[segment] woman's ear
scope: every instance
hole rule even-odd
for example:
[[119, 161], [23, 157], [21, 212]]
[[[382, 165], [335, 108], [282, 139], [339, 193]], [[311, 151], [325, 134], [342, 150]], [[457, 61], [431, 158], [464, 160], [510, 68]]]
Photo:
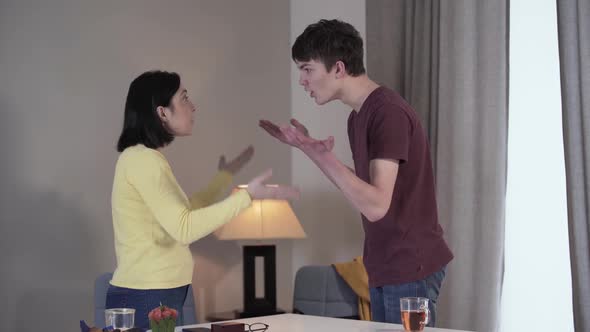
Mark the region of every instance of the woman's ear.
[[161, 121], [166, 122], [167, 120], [166, 108], [162, 106], [158, 106], [156, 110], [157, 114]]

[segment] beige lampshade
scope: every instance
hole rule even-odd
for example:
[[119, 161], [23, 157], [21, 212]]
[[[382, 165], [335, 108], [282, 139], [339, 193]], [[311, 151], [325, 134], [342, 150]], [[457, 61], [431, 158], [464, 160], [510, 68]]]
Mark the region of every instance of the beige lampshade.
[[[266, 199], [264, 200], [253, 200], [252, 205], [237, 216], [228, 223], [214, 232], [218, 238], [224, 240], [239, 240], [252, 239], [256, 240], [269, 239], [291, 239], [306, 238], [305, 233], [287, 200], [276, 200]], [[233, 191], [245, 188], [247, 186], [240, 186]]]

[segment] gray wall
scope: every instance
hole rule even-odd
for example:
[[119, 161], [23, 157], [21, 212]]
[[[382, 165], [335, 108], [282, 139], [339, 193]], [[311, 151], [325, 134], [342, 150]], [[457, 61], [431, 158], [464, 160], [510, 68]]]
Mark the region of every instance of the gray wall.
[[[292, 150], [292, 161], [293, 182], [301, 187], [303, 194], [300, 201], [294, 203], [294, 207], [308, 235], [307, 239], [293, 242], [293, 272], [303, 265], [316, 264], [328, 264], [352, 260], [356, 256], [361, 255], [364, 235], [359, 214], [348, 202], [342, 194], [304, 154], [296, 150]], [[335, 141], [334, 153], [344, 163], [352, 167], [353, 163], [347, 133], [347, 120], [352, 109], [337, 101], [318, 107], [298, 83], [298, 72], [295, 65], [291, 65], [291, 115], [306, 125], [313, 137], [324, 139], [334, 135]], [[323, 18], [330, 19], [337, 18], [353, 24], [364, 39], [365, 33], [365, 0], [291, 0], [291, 37], [292, 43], [308, 24], [314, 23]]]
[[[215, 171], [219, 155], [223, 153], [233, 156], [251, 142], [258, 149], [255, 158], [235, 181], [242, 183], [269, 165], [274, 168], [276, 182], [291, 182], [291, 156], [289, 150], [270, 140], [257, 127], [258, 118], [288, 118], [290, 113], [289, 3], [285, 0], [229, 1], [98, 1], [81, 3], [76, 1], [14, 1], [0, 1], [0, 142], [2, 161], [0, 165], [1, 222], [0, 331], [36, 331], [41, 327], [77, 332], [77, 319], [92, 320], [92, 282], [99, 273], [115, 268], [110, 205], [110, 194], [116, 154], [114, 146], [120, 130], [124, 100], [130, 81], [141, 72], [154, 68], [178, 71], [198, 108], [194, 136], [177, 141], [165, 151], [181, 184], [188, 193], [204, 184]], [[241, 243], [219, 241], [210, 236], [192, 246], [197, 263], [194, 283], [198, 293], [199, 315], [241, 307]], [[291, 242], [283, 241], [278, 246], [279, 305], [290, 309], [292, 282]]]

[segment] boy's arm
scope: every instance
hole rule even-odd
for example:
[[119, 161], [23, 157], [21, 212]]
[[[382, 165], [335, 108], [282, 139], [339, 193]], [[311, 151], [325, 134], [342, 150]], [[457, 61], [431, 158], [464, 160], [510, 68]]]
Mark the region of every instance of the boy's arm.
[[280, 127], [267, 120], [261, 120], [259, 125], [272, 136], [284, 143], [300, 149], [306, 154], [343, 193], [353, 206], [372, 222], [379, 220], [387, 213], [390, 205], [399, 167], [399, 161], [392, 159], [373, 159], [370, 163], [370, 184], [364, 181], [356, 176], [353, 170], [339, 161], [332, 152], [334, 141], [333, 137], [323, 140], [317, 140], [310, 137], [307, 128], [293, 118], [288, 126]]
[[349, 202], [371, 222], [377, 221], [384, 217], [389, 209], [399, 167], [399, 161], [387, 159], [375, 159], [370, 161], [370, 184], [359, 178], [330, 151], [326, 152], [318, 152], [302, 149], [306, 154], [322, 171], [342, 192]]

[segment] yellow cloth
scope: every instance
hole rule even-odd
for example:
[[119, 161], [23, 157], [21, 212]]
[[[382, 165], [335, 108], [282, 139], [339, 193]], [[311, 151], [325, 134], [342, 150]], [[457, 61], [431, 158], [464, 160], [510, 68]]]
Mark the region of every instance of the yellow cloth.
[[361, 255], [350, 262], [332, 264], [339, 274], [358, 296], [358, 304], [359, 318], [362, 320], [371, 320], [370, 299], [368, 281], [368, 275], [364, 266]]
[[241, 190], [220, 202], [213, 204], [224, 190], [230, 185], [232, 178], [228, 172], [219, 172], [211, 182], [207, 189], [194, 195], [189, 200], [178, 184], [167, 160], [159, 151], [139, 145], [125, 149], [119, 156], [115, 171], [112, 194], [112, 213], [117, 264], [111, 284], [116, 286], [137, 289], [168, 289], [190, 284], [192, 279], [193, 259], [188, 245], [193, 242], [209, 234], [222, 225], [228, 222], [251, 204], [251, 199], [247, 191]]

